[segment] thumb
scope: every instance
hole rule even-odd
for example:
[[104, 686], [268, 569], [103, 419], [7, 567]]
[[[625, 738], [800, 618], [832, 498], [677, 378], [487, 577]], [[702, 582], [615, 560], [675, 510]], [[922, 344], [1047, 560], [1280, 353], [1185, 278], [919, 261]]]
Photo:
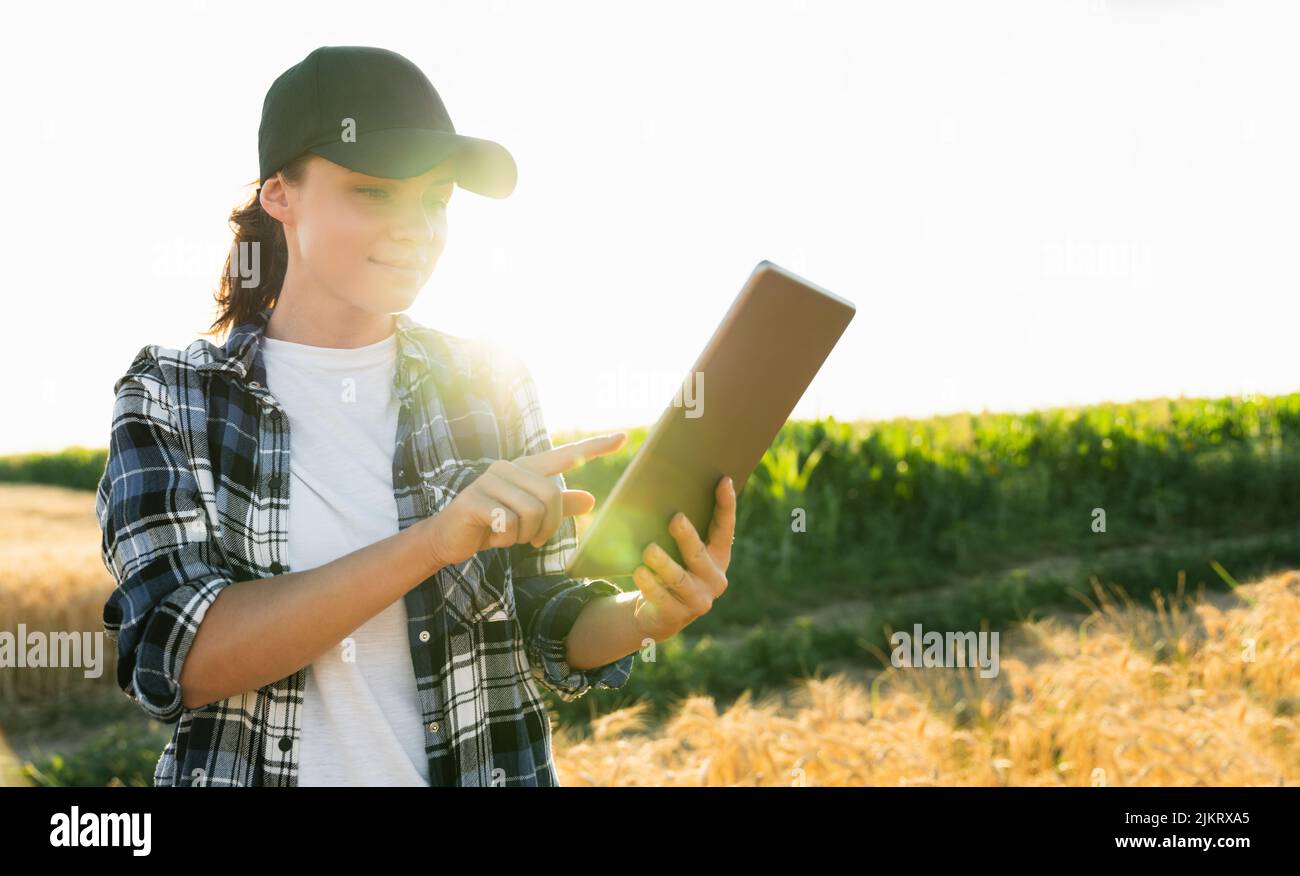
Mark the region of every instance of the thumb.
[[595, 497], [587, 491], [566, 489], [562, 493], [562, 515], [567, 516], [581, 515], [590, 512], [595, 504]]

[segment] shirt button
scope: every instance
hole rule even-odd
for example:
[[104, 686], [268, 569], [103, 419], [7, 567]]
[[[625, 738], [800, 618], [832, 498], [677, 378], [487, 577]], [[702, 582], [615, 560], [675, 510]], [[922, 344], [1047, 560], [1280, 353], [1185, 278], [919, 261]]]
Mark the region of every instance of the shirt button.
[[284, 570], [282, 564], [278, 562], [271, 562], [270, 569], [273, 574], [279, 574]]
[[291, 737], [281, 737], [278, 742], [278, 746], [281, 751], [288, 752], [292, 747], [293, 743]]
[[269, 485], [271, 490], [277, 490], [280, 488], [282, 481], [279, 476], [272, 476], [269, 481]]
[[399, 469], [398, 473], [399, 477], [404, 477], [405, 473], [404, 468], [400, 469]]
[[429, 730], [434, 733], [437, 733], [439, 729], [439, 722], [435, 721], [429, 724]]
[[419, 634], [419, 639], [421, 642], [425, 642], [429, 641], [430, 637], [430, 633], [426, 630], [421, 630]]

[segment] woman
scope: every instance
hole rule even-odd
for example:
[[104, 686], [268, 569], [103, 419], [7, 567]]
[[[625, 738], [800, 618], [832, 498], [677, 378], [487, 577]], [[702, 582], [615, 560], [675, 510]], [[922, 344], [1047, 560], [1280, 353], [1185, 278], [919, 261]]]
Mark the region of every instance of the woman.
[[321, 47], [279, 77], [266, 96], [259, 136], [260, 187], [248, 204], [231, 215], [236, 232], [213, 330], [230, 330], [221, 347], [200, 339], [182, 351], [147, 345], [117, 382], [108, 462], [97, 495], [104, 559], [118, 584], [103, 609], [105, 628], [118, 644], [118, 683], [149, 715], [177, 726], [154, 772], [156, 785], [556, 785], [550, 731], [538, 683], [565, 699], [625, 684], [640, 646], [670, 637], [708, 609], [725, 590], [735, 518], [735, 489], [723, 478], [707, 545], [682, 514], [671, 524], [686, 568], [651, 544], [634, 576], [638, 591], [622, 594], [608, 581], [567, 578], [563, 570], [576, 544], [572, 515], [592, 510], [592, 494], [564, 488], [563, 472], [623, 445], [623, 432], [552, 448], [529, 370], [498, 346], [421, 327], [405, 314], [442, 253], [454, 187], [501, 199], [515, 188], [515, 162], [499, 144], [455, 134], [442, 102], [422, 72], [399, 54], [369, 47]]

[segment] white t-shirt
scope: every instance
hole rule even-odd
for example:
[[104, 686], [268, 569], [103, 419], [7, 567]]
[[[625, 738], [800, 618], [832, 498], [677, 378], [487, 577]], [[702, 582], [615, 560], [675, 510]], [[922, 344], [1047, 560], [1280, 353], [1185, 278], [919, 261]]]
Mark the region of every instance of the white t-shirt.
[[[399, 407], [394, 387], [398, 342], [395, 333], [381, 342], [352, 349], [322, 348], [263, 337], [261, 342], [269, 391], [288, 414], [290, 466], [288, 556], [290, 570], [305, 572], [399, 532], [392, 471]], [[405, 600], [399, 598], [310, 665], [307, 672], [301, 728], [298, 785], [367, 785], [371, 786], [430, 785], [424, 730], [408, 638]]]

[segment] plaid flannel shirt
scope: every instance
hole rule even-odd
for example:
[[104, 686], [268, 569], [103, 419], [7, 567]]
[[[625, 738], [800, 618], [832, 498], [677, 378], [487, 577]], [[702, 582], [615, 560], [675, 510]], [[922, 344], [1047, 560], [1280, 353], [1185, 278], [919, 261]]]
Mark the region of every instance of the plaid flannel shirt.
[[[117, 583], [103, 610], [104, 629], [117, 645], [117, 683], [148, 715], [177, 726], [156, 765], [154, 785], [295, 786], [306, 667], [269, 685], [194, 709], [182, 707], [179, 677], [203, 616], [223, 588], [236, 581], [286, 574], [290, 436], [287, 414], [268, 390], [259, 340], [272, 309], [235, 328], [221, 347], [200, 339], [182, 351], [151, 345], [143, 348], [117, 383], [108, 460], [96, 493], [104, 562]], [[565, 661], [565, 637], [588, 600], [620, 592], [608, 580], [567, 578], [563, 570], [577, 545], [573, 519], [565, 516], [562, 527], [539, 549], [527, 544], [481, 551], [464, 563], [443, 568], [405, 594], [409, 642], [420, 702], [432, 786], [559, 785], [552, 761], [551, 730], [538, 682], [567, 702], [594, 688], [619, 688], [629, 679], [635, 653], [596, 669], [576, 670]], [[399, 354], [395, 385], [401, 404], [392, 469], [400, 530], [440, 511], [493, 461], [551, 448], [531, 374], [496, 344], [445, 334], [396, 315]]]

